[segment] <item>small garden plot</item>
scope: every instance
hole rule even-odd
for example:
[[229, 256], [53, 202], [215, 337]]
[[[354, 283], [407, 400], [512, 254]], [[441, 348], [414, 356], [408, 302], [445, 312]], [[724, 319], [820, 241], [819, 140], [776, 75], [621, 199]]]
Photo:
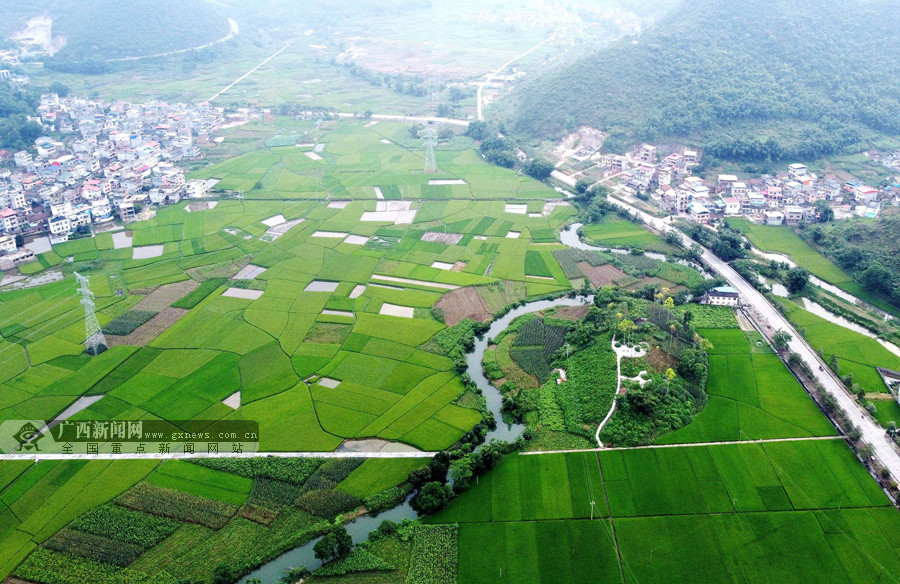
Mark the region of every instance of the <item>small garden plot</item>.
[[335, 310], [329, 309], [325, 309], [320, 312], [324, 315], [336, 316], [354, 318], [354, 313], [350, 311]]
[[454, 185], [467, 185], [466, 181], [459, 179], [433, 179], [428, 182], [429, 186]]
[[374, 274], [372, 275], [372, 279], [376, 280], [421, 286], [425, 287], [436, 288], [447, 290], [455, 290], [461, 287], [460, 286], [449, 284], [404, 278]]
[[241, 405], [241, 391], [237, 391], [232, 394], [222, 401], [223, 404], [229, 407], [234, 410], [237, 410]]
[[341, 381], [334, 379], [323, 377], [318, 380], [317, 383], [322, 386], [327, 388], [334, 389], [340, 385]]
[[445, 262], [436, 261], [431, 264], [431, 267], [443, 270], [449, 271], [454, 268], [454, 264]]
[[252, 300], [258, 299], [263, 295], [263, 291], [237, 288], [230, 288], [222, 293], [222, 296], [236, 298]]
[[350, 299], [355, 299], [360, 297], [364, 293], [366, 289], [366, 285], [356, 285], [351, 292], [349, 296]]
[[321, 238], [327, 238], [342, 239], [346, 238], [349, 234], [344, 232], [318, 231], [317, 231], [312, 234], [312, 237]]
[[327, 208], [338, 209], [343, 209], [349, 205], [353, 201], [347, 200], [341, 200], [339, 201], [332, 201], [328, 203]]
[[276, 215], [263, 220], [261, 222], [268, 227], [274, 227], [281, 224], [286, 222], [286, 218], [281, 214]]
[[271, 242], [275, 241], [294, 227], [304, 222], [304, 218], [297, 219], [285, 222], [270, 228], [259, 238], [263, 241]]
[[316, 152], [307, 151], [309, 152], [305, 152], [305, 155], [314, 161], [318, 161], [322, 160], [322, 157], [315, 153]]
[[256, 278], [268, 270], [265, 268], [251, 264], [249, 264], [243, 268], [230, 279], [235, 280], [251, 280]]
[[223, 528], [235, 514], [238, 508], [228, 503], [158, 486], [145, 483], [139, 483], [118, 497], [115, 501], [118, 505], [153, 515], [206, 526], [215, 529]]
[[444, 322], [449, 326], [455, 325], [464, 319], [482, 322], [490, 320], [492, 314], [487, 305], [478, 293], [477, 289], [473, 287], [466, 287], [454, 290], [444, 294], [435, 306], [442, 313]]
[[157, 312], [144, 310], [129, 310], [108, 323], [102, 330], [103, 333], [108, 335], [125, 336], [130, 334], [157, 315]]
[[508, 239], [517, 239], [521, 236], [521, 232], [515, 231], [509, 231], [506, 235], [507, 240]]
[[112, 234], [113, 246], [114, 249], [121, 249], [128, 248], [132, 247], [133, 240], [132, 236], [125, 231], [119, 231]]
[[413, 307], [408, 307], [384, 303], [381, 307], [379, 314], [413, 319], [415, 310]]
[[344, 241], [344, 243], [352, 245], [364, 245], [369, 242], [369, 237], [365, 236], [355, 235], [350, 234]]
[[306, 292], [326, 292], [330, 293], [334, 292], [337, 288], [339, 284], [338, 282], [321, 281], [317, 280], [314, 280], [308, 284], [304, 290]]
[[527, 204], [512, 204], [506, 203], [504, 209], [505, 213], [525, 215], [528, 211]]
[[150, 246], [136, 247], [133, 248], [133, 252], [132, 259], [137, 260], [154, 258], [162, 256], [164, 252], [164, 245], [148, 245]]
[[628, 274], [611, 264], [607, 264], [598, 266], [594, 266], [587, 262], [580, 262], [576, 265], [579, 269], [595, 288], [599, 288], [607, 285], [614, 284], [628, 278]]
[[463, 237], [463, 234], [455, 233], [429, 232], [422, 234], [421, 241], [442, 243], [446, 245], [457, 245]]

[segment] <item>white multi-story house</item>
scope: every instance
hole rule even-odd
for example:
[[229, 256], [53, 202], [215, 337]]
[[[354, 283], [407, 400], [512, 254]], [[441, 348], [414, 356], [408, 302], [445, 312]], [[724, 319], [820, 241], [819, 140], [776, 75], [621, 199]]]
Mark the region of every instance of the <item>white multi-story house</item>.
[[18, 218], [15, 211], [9, 208], [0, 210], [0, 226], [8, 233], [16, 230], [19, 226]]
[[67, 216], [56, 216], [48, 219], [48, 227], [51, 235], [59, 237], [60, 236], [67, 235], [71, 230], [71, 223]]

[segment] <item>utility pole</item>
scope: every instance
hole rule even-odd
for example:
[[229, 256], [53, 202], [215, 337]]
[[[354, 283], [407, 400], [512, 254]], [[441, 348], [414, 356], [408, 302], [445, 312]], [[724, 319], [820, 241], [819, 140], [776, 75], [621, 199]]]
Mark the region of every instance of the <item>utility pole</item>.
[[96, 356], [108, 347], [95, 313], [94, 295], [88, 287], [89, 279], [75, 272], [74, 274], [79, 285], [78, 292], [82, 295], [81, 303], [84, 308], [85, 314], [85, 344], [88, 353]]

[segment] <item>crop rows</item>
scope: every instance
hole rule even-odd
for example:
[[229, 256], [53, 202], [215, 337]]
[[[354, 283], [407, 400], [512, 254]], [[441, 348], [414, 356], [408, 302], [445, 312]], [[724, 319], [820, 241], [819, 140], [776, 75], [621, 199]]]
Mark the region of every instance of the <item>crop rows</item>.
[[121, 542], [135, 545], [148, 549], [156, 545], [175, 531], [178, 527], [179, 523], [170, 519], [149, 515], [114, 505], [105, 505], [95, 508], [76, 519], [70, 526], [74, 529], [100, 536], [111, 537]]
[[444, 525], [417, 526], [413, 528], [413, 540], [407, 584], [455, 584], [458, 560], [458, 526], [450, 524]]
[[145, 483], [140, 483], [117, 498], [116, 503], [125, 507], [159, 516], [202, 525], [215, 529], [223, 528], [235, 514], [238, 508], [230, 504], [182, 492], [155, 486]]
[[77, 555], [116, 566], [127, 566], [144, 552], [144, 548], [138, 545], [127, 543], [106, 537], [96, 535], [72, 529], [64, 529], [51, 538], [46, 544], [48, 548], [59, 552]]

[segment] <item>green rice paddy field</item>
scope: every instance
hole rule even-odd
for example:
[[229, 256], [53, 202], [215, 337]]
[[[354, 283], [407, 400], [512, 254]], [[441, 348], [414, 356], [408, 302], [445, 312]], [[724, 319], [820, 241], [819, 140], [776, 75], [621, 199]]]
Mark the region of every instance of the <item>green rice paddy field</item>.
[[779, 299], [788, 317], [796, 328], [803, 331], [804, 336], [816, 350], [821, 351], [828, 362], [833, 354], [837, 357], [839, 368], [839, 376], [852, 375], [853, 381], [868, 393], [886, 393], [888, 389], [877, 371], [877, 367], [895, 370], [900, 369], [900, 358], [883, 346], [876, 340], [828, 321], [805, 310], [795, 303], [787, 299]]
[[[577, 213], [572, 206], [543, 207], [555, 194], [542, 184], [483, 162], [466, 139], [456, 138], [437, 154], [442, 174], [422, 175], [423, 153], [404, 124], [331, 123], [319, 128], [281, 120], [267, 133], [261, 125], [238, 129], [209, 166], [196, 169], [193, 177], [221, 179], [220, 189], [244, 189], [245, 201], [221, 198], [213, 208], [189, 210], [186, 203], [161, 208], [152, 220], [128, 225], [136, 247], [162, 246], [153, 257], [133, 260], [133, 248], [116, 249], [110, 234], [56, 245], [33, 270], [61, 270], [63, 281], [0, 294], [0, 419], [51, 419], [85, 394], [104, 397], [71, 419], [257, 420], [262, 451], [332, 451], [348, 438], [384, 438], [428, 451], [449, 448], [482, 419], [479, 396], [466, 391], [450, 359], [432, 338], [447, 327], [432, 306], [454, 287], [477, 287], [476, 294], [462, 297], [495, 313], [511, 302], [569, 291], [576, 273], [557, 241], [558, 230]], [[897, 576], [900, 518], [787, 369], [759, 339], [740, 330], [728, 310], [697, 309], [696, 321], [711, 344], [709, 402], [691, 424], [660, 439], [665, 448], [510, 457], [428, 522], [458, 524], [458, 582], [519, 582], [692, 581], [890, 581]], [[221, 460], [206, 463], [141, 461], [0, 462], [0, 575], [49, 584], [210, 582], [217, 567], [225, 563], [244, 571], [318, 535], [338, 514], [406, 494], [404, 482], [419, 460]], [[83, 355], [83, 311], [74, 292], [73, 269], [89, 276], [101, 326], [126, 314], [159, 314], [96, 358]], [[592, 237], [624, 246], [624, 239], [656, 245], [628, 222], [592, 226]], [[319, 161], [296, 147], [263, 147], [266, 138], [304, 132], [323, 145]], [[692, 447], [692, 443], [777, 438], [825, 438], [796, 442]], [[265, 233], [278, 218], [299, 222], [277, 238]], [[247, 265], [258, 267], [252, 279], [232, 280]], [[841, 365], [872, 366], [840, 353]], [[507, 203], [526, 205], [528, 214], [508, 212]], [[372, 578], [330, 581], [387, 582], [382, 572]], [[626, 256], [634, 267], [651, 259]]]
[[[864, 582], [895, 581], [900, 564], [896, 534], [900, 516], [841, 440], [650, 449], [512, 457], [429, 522], [459, 524], [459, 584], [499, 581], [501, 576], [516, 582], [651, 582]], [[595, 501], [594, 519], [590, 520], [590, 503]]]
[[[170, 304], [190, 309], [178, 320], [143, 337], [128, 337], [97, 358], [82, 356], [83, 319], [71, 276], [57, 283], [0, 294], [0, 385], [0, 419], [50, 419], [84, 394], [105, 396], [74, 419], [139, 418], [150, 415], [170, 420], [251, 418], [260, 421], [262, 450], [333, 450], [345, 438], [382, 437], [432, 451], [450, 446], [481, 419], [480, 412], [454, 403], [464, 390], [448, 358], [420, 347], [445, 326], [428, 311], [448, 288], [485, 285], [498, 279], [516, 284], [516, 300], [570, 289], [570, 284], [551, 251], [534, 242], [531, 232], [554, 235], [575, 209], [561, 205], [536, 218], [505, 212], [505, 199], [553, 196], [547, 187], [510, 171], [486, 165], [470, 148], [440, 153], [444, 175], [423, 175], [421, 153], [382, 140], [408, 132], [405, 125], [345, 123], [320, 131], [323, 161], [314, 161], [297, 148], [259, 148], [250, 141], [239, 148], [253, 150], [195, 173], [222, 178], [226, 188], [248, 188], [247, 201], [222, 200], [212, 209], [188, 211], [186, 203], [159, 209], [155, 219], [129, 225], [135, 247], [162, 245], [161, 256], [132, 260], [132, 248], [115, 249], [110, 234], [56, 245], [36, 266], [88, 274], [102, 326], [131, 309], [168, 310]], [[204, 284], [184, 300], [146, 295], [151, 289], [193, 280]], [[278, 216], [302, 221], [272, 243], [261, 239], [269, 227], [261, 221]], [[266, 269], [253, 280], [226, 280], [248, 263]], [[407, 209], [405, 220], [378, 205], [376, 187], [389, 202]], [[254, 290], [258, 298], [233, 297], [231, 287]], [[238, 390], [241, 395], [237, 411], [221, 402]], [[427, 185], [434, 179], [457, 180], [461, 185]], [[263, 189], [250, 190], [261, 179]]]
[[755, 224], [743, 219], [728, 219], [728, 225], [744, 233], [754, 246], [763, 251], [781, 253], [793, 258], [796, 264], [805, 268], [811, 273], [866, 302], [893, 313], [893, 307], [869, 293], [849, 275], [802, 239], [789, 226], [770, 226]]

